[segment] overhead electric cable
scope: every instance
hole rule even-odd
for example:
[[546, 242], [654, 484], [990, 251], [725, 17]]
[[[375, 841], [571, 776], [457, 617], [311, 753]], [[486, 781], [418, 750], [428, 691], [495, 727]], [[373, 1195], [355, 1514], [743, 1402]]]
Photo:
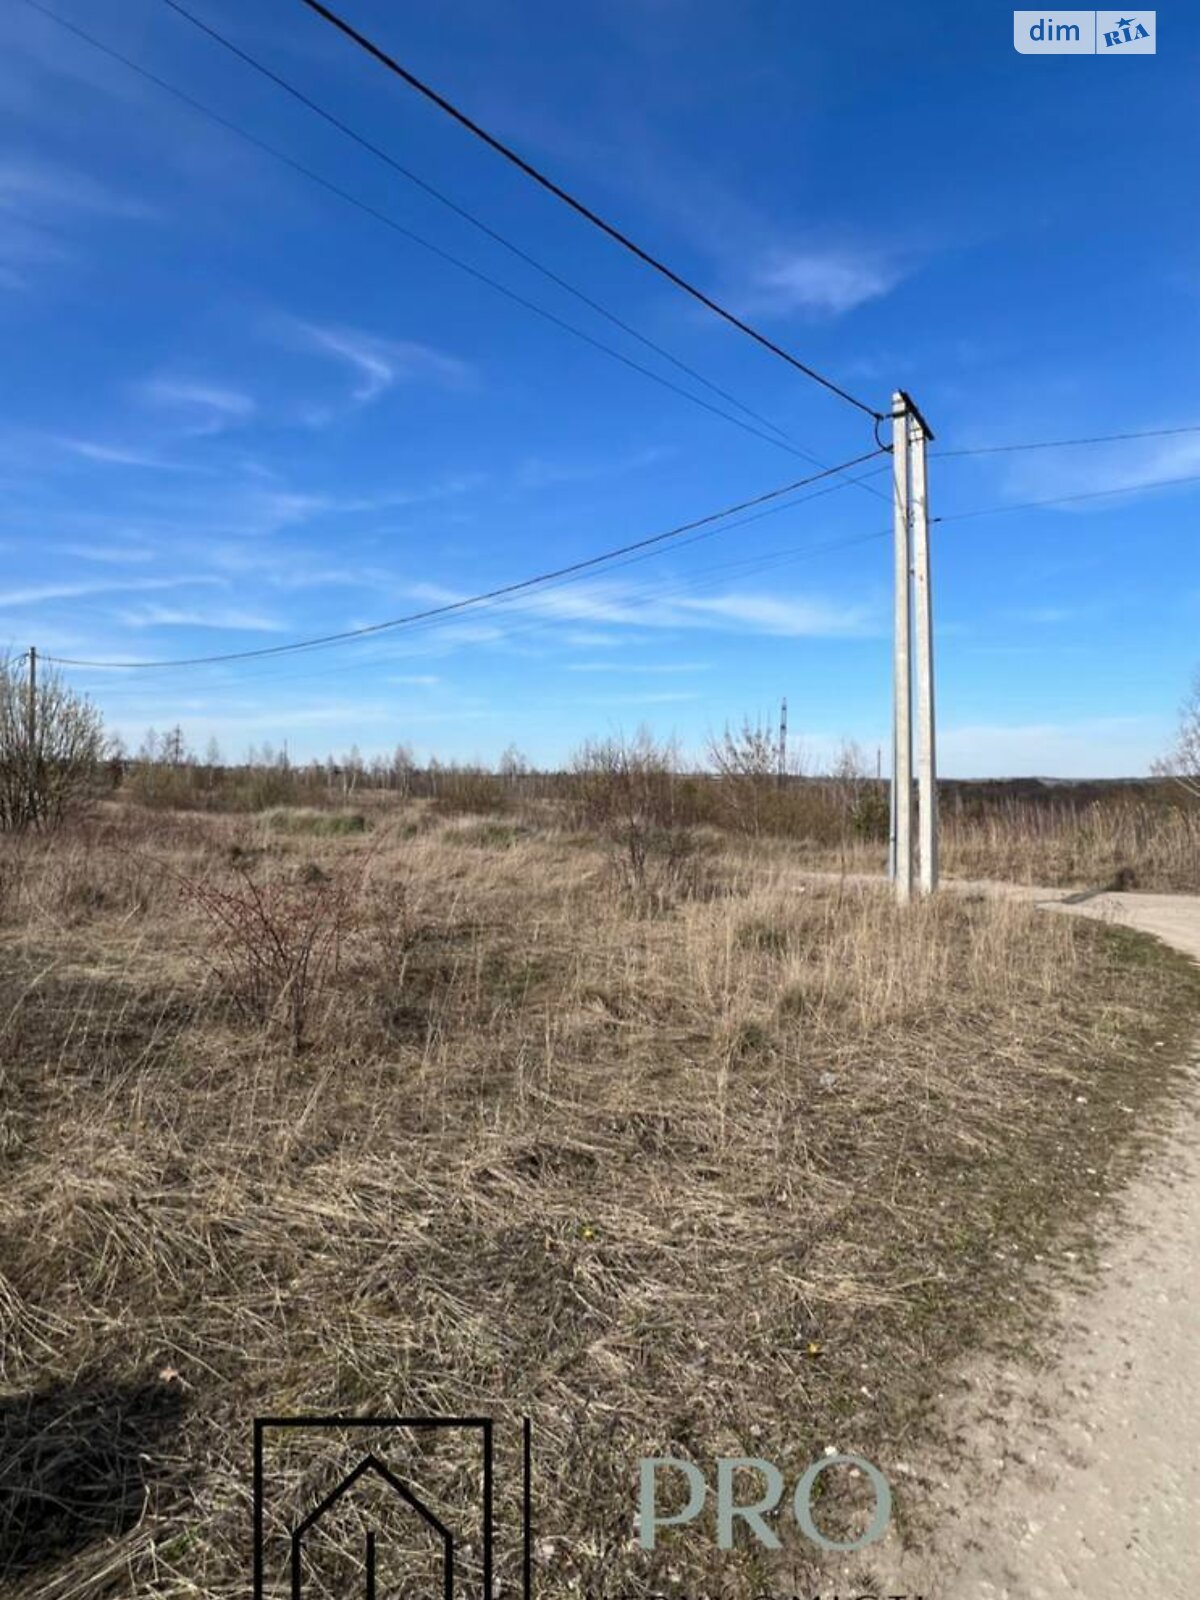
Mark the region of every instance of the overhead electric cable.
[[954, 513], [934, 518], [933, 522], [945, 522], [1014, 511], [1067, 504], [1085, 500], [1136, 493], [1155, 488], [1176, 486], [1200, 482], [1200, 474], [1172, 478], [1149, 480], [1122, 486], [1024, 502], [1015, 502]]
[[[670, 588], [663, 589], [660, 581], [644, 584], [621, 597], [621, 603], [640, 604], [659, 595], [665, 598], [694, 587], [694, 582], [710, 574], [740, 570], [747, 575], [815, 555], [889, 536], [891, 528], [864, 535], [854, 535], [813, 545], [791, 545], [690, 570], [684, 580], [670, 580]], [[854, 479], [843, 479], [813, 493], [772, 504], [731, 521], [683, 536], [669, 548], [679, 550], [736, 529], [794, 510], [891, 468], [887, 465]], [[272, 674], [265, 667], [255, 684], [292, 684], [300, 682], [327, 682], [333, 677], [362, 669], [348, 664], [316, 672]], [[602, 576], [661, 556], [665, 547], [661, 546], [617, 559], [604, 567]], [[472, 609], [472, 616], [487, 619], [522, 602], [519, 594], [495, 599]], [[506, 638], [549, 627], [566, 618], [543, 615], [506, 630]], [[404, 637], [454, 624], [454, 616], [434, 616], [405, 628]], [[537, 595], [552, 593], [587, 578], [588, 574], [578, 573], [538, 586]], [[102, 685], [106, 698], [136, 692], [131, 688], [111, 688], [111, 679]]]
[[773, 446], [799, 458], [816, 463], [817, 457], [774, 433], [769, 433], [701, 397], [519, 293], [397, 221], [391, 216], [247, 130], [172, 83], [35, 0], [23, 0], [26, 5], [224, 129], [422, 249], [454, 267], [509, 300], [667, 390]]
[[[43, 655], [40, 659], [57, 664], [105, 670], [154, 669], [213, 664], [287, 654], [439, 618], [569, 576], [604, 563], [626, 565], [617, 558], [679, 536], [683, 545], [693, 542], [680, 536], [776, 499], [827, 476], [836, 475], [875, 457], [877, 451], [851, 461], [674, 529], [542, 575], [384, 623], [288, 645], [183, 660], [128, 662]], [[1200, 474], [1032, 501], [977, 508], [934, 518], [933, 522], [942, 523], [1024, 509], [1033, 509], [1199, 482]], [[807, 496], [783, 506], [772, 506], [751, 516], [726, 524], [726, 530], [805, 503], [816, 496]], [[834, 542], [829, 549], [887, 536], [887, 530]]]
[[942, 458], [1018, 452], [1033, 450], [1075, 447], [1200, 433], [1200, 425], [1189, 425], [1162, 429], [1146, 430], [1077, 438], [1019, 443], [981, 446], [957, 449], [936, 449], [930, 453]]
[[[621, 595], [619, 604], [627, 611], [659, 601], [667, 601], [710, 587], [733, 573], [744, 579], [818, 556], [891, 537], [892, 528], [814, 543], [782, 546], [753, 557], [743, 557], [730, 562], [708, 564], [676, 579], [643, 583]], [[345, 662], [317, 671], [277, 675], [268, 679], [271, 687], [289, 688], [302, 683], [332, 683], [352, 671], [361, 671], [361, 663], [357, 668]], [[504, 630], [504, 641], [540, 632], [558, 625], [587, 622], [588, 616], [563, 615], [536, 615]], [[145, 692], [126, 679], [115, 688], [110, 682], [86, 685], [83, 691], [110, 701]], [[440, 624], [437, 619], [424, 625], [436, 629]], [[603, 618], [597, 618], [599, 625], [608, 625]], [[145, 685], [145, 679], [138, 679], [138, 686]], [[440, 619], [447, 624], [454, 619]], [[627, 623], [634, 619], [619, 619]]]
[[[492, 134], [330, 8], [316, 0], [301, 0], [302, 4], [340, 31], [343, 35], [539, 185], [694, 300], [819, 385], [877, 421], [884, 421], [885, 415], [804, 362], [749, 323], [712, 298], [586, 205], [496, 136]], [[175, 9], [180, 10], [176, 0], [165, 0]]]
[[238, 59], [278, 87], [443, 206], [666, 361], [756, 421], [787, 437], [785, 430], [646, 335], [477, 216], [329, 110], [283, 76], [175, 0], [165, 0], [170, 8]]
[[[676, 356], [537, 259], [370, 140], [284, 77], [182, 5], [179, 0], [164, 0], [169, 7], [205, 35], [444, 206], [565, 291], [681, 371], [791, 445], [792, 453], [822, 468], [826, 464], [796, 441], [787, 431]], [[865, 491], [880, 499], [887, 498], [871, 487]], [[727, 417], [733, 423], [740, 419]]]
[[282, 645], [175, 660], [111, 661], [51, 656], [43, 658], [61, 665], [131, 670], [186, 667], [279, 656], [342, 643], [474, 607], [500, 597], [525, 591], [577, 572], [595, 568], [627, 554], [665, 542], [792, 493], [822, 479], [837, 475], [876, 457], [881, 451], [873, 450], [851, 460], [664, 531], [537, 575], [470, 596], [400, 617]]

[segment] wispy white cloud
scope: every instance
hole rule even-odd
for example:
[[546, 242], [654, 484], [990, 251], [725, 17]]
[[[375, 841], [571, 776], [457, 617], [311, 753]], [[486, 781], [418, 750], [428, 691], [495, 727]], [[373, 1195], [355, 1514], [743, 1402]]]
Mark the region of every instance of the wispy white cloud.
[[666, 447], [652, 446], [608, 461], [553, 461], [538, 457], [529, 457], [519, 464], [514, 474], [514, 482], [518, 488], [533, 490], [556, 487], [575, 482], [587, 482], [625, 475], [659, 463], [674, 453]]
[[667, 675], [684, 674], [709, 670], [710, 664], [703, 662], [668, 662], [664, 663], [648, 662], [607, 661], [603, 662], [587, 662], [567, 663], [565, 670], [576, 673], [609, 673], [651, 675]]
[[[238, 486], [221, 505], [207, 496], [196, 508], [197, 520], [210, 538], [215, 531], [236, 536], [269, 534], [323, 517], [376, 515], [440, 503], [470, 493], [484, 480], [478, 475], [461, 474], [429, 483], [359, 494], [341, 494], [284, 487]], [[211, 545], [211, 559], [245, 571], [258, 567], [265, 571], [270, 580], [286, 588], [326, 580], [312, 577], [312, 562], [296, 551], [285, 562], [274, 552], [265, 555], [224, 543]], [[341, 572], [341, 576], [328, 581], [353, 581], [350, 568], [339, 569], [322, 560], [321, 571]], [[367, 574], [372, 585], [384, 580], [378, 574]]]
[[148, 207], [75, 170], [30, 157], [10, 156], [0, 160], [0, 210], [35, 210], [58, 213], [65, 209], [94, 211], [123, 216], [144, 216], [152, 214]]
[[[840, 606], [823, 599], [735, 592], [697, 598], [645, 597], [636, 587], [612, 582], [600, 582], [568, 589], [534, 591], [504, 602], [502, 608], [489, 610], [488, 617], [535, 616], [565, 623], [585, 621], [647, 629], [690, 629], [711, 628], [793, 637], [863, 636], [875, 630], [878, 622], [864, 606]], [[433, 604], [452, 603], [463, 596], [438, 584], [415, 584], [407, 592], [415, 598]]]
[[320, 555], [297, 549], [289, 551], [287, 559], [282, 561], [275, 547], [246, 546], [236, 543], [218, 543], [205, 550], [205, 558], [212, 566], [244, 581], [264, 581], [277, 590], [294, 591], [316, 588], [327, 589], [336, 587], [380, 589], [387, 583], [387, 574], [370, 565], [331, 564]]
[[749, 290], [749, 298], [758, 309], [780, 313], [798, 312], [835, 317], [888, 293], [901, 280], [901, 269], [881, 255], [846, 249], [824, 250], [779, 251], [768, 258], [755, 274]]
[[25, 268], [69, 257], [66, 237], [75, 218], [82, 215], [134, 218], [152, 216], [152, 209], [71, 168], [27, 156], [13, 155], [0, 159], [0, 283], [15, 290], [30, 287]]
[[154, 551], [144, 546], [114, 544], [73, 543], [61, 546], [61, 553], [79, 559], [105, 565], [138, 565], [153, 561], [155, 557]]
[[750, 631], [781, 635], [819, 637], [857, 635], [868, 631], [871, 621], [870, 612], [864, 606], [840, 606], [822, 600], [803, 597], [785, 597], [736, 593], [697, 599], [684, 599], [677, 603], [684, 611], [738, 624]]
[[339, 358], [350, 367], [355, 378], [350, 398], [361, 404], [370, 403], [401, 382], [418, 382], [446, 387], [459, 387], [472, 377], [473, 370], [468, 363], [422, 343], [387, 338], [349, 327], [320, 325], [309, 322], [298, 322], [293, 327], [309, 347]]
[[190, 436], [202, 436], [214, 434], [253, 417], [257, 409], [254, 399], [240, 390], [221, 386], [178, 379], [160, 378], [143, 383], [139, 389], [141, 398], [156, 409], [179, 421]]
[[165, 459], [139, 448], [76, 437], [58, 437], [55, 442], [63, 449], [80, 458], [97, 464], [135, 467], [174, 472], [207, 472], [207, 468]]
[[618, 632], [603, 632], [585, 629], [567, 630], [562, 636], [565, 643], [576, 647], [590, 649], [623, 647], [625, 641]]
[[[1060, 510], [1094, 515], [1099, 501], [1084, 497], [1073, 501], [1065, 497], [1111, 493], [1119, 505], [1121, 493], [1149, 492], [1156, 485], [1200, 475], [1200, 432], [1153, 440], [1134, 440], [1113, 443], [1101, 451], [1064, 449], [1033, 452], [1012, 462], [1008, 472], [1006, 491], [1016, 501], [1065, 498]], [[1045, 430], [1053, 438], [1055, 429]]]
[[87, 598], [107, 594], [119, 594], [165, 590], [195, 586], [221, 585], [222, 580], [212, 576], [195, 575], [186, 577], [119, 581], [98, 580], [69, 583], [42, 583], [0, 591], [0, 608], [14, 608], [62, 600]]
[[274, 633], [284, 633], [287, 625], [276, 619], [238, 608], [220, 608], [212, 609], [171, 607], [153, 604], [124, 609], [119, 614], [119, 621], [125, 626], [137, 629], [156, 627], [188, 627], [204, 629]]

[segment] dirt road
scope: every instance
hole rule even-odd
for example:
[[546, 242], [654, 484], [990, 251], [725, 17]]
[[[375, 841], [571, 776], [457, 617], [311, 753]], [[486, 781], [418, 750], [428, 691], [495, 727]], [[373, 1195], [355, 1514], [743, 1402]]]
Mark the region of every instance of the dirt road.
[[[1200, 1069], [1197, 1065], [1197, 1109], [1183, 1116], [1167, 1147], [1124, 1196], [1120, 1227], [1102, 1253], [1098, 1285], [1065, 1294], [1061, 1305], [1068, 1334], [1052, 1367], [1037, 1375], [996, 1367], [973, 1369], [963, 1398], [947, 1397], [947, 1423], [962, 1445], [964, 1466], [952, 1476], [936, 1460], [912, 1464], [911, 1500], [933, 1505], [934, 1549], [916, 1554], [885, 1547], [878, 1565], [879, 1592], [919, 1594], [930, 1600], [1119, 1600], [1181, 1600], [1200, 1593]], [[977, 883], [971, 889], [1017, 894], [1058, 910], [1110, 919], [1159, 936], [1200, 961], [1200, 897], [1108, 893], [1068, 906], [1061, 890], [1010, 890]]]

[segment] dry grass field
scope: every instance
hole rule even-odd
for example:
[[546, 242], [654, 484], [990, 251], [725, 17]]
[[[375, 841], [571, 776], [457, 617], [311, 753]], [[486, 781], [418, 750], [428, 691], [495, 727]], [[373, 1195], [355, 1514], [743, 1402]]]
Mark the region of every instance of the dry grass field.
[[1169, 803], [1101, 802], [1079, 809], [1014, 802], [998, 805], [976, 818], [946, 816], [944, 834], [944, 859], [948, 872], [967, 879], [982, 877], [1052, 886], [1091, 887], [1114, 885], [1151, 891], [1200, 892], [1200, 805], [1193, 796], [1168, 794]]
[[[598, 835], [524, 817], [442, 816], [424, 802], [382, 807], [363, 824], [334, 812], [207, 816], [110, 802], [60, 836], [0, 840], [0, 1163], [0, 1595], [31, 1600], [137, 1595], [213, 1600], [249, 1593], [252, 1418], [265, 1413], [492, 1415], [501, 1441], [500, 1528], [515, 1528], [510, 1453], [525, 1414], [534, 1426], [536, 1592], [540, 1597], [809, 1593], [829, 1572], [784, 1521], [782, 1551], [718, 1553], [700, 1522], [648, 1555], [634, 1541], [637, 1462], [644, 1455], [768, 1457], [794, 1478], [830, 1445], [872, 1459], [892, 1481], [901, 1520], [920, 1514], [905, 1498], [905, 1463], [960, 1355], [987, 1340], [1038, 1340], [1037, 1261], [1086, 1251], [1087, 1227], [1167, 1105], [1200, 1008], [1200, 975], [1141, 937], [996, 901], [949, 896], [899, 912], [882, 888], [802, 878], [788, 843], [699, 832], [683, 848], [658, 840], [640, 869]], [[283, 1572], [279, 1530], [321, 1496], [329, 1469], [296, 1449], [275, 1463], [267, 1579]], [[429, 1492], [448, 1517], [469, 1518], [474, 1464], [452, 1448], [428, 1454]], [[359, 1595], [359, 1546], [349, 1523], [305, 1595]], [[859, 1525], [863, 1485], [836, 1478], [820, 1512], [831, 1534]], [[518, 1541], [501, 1531], [497, 1594], [518, 1595]]]
[[[940, 834], [940, 864], [945, 875], [971, 881], [984, 879], [1052, 887], [1081, 888], [1109, 887], [1164, 892], [1200, 893], [1200, 802], [1185, 796], [1175, 802], [1148, 804], [1123, 799], [1078, 806], [1001, 800], [980, 808], [978, 814], [962, 814], [943, 804]], [[880, 842], [849, 839], [834, 844], [811, 842], [804, 850], [805, 858], [828, 867], [879, 873], [884, 853]]]

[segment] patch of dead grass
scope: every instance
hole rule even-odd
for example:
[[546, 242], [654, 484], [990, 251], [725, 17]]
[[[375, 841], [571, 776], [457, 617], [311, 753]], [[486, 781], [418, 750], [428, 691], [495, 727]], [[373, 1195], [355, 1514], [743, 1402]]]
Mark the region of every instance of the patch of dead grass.
[[[523, 1414], [534, 1418], [539, 1532], [554, 1548], [538, 1568], [538, 1594], [616, 1599], [659, 1586], [738, 1599], [820, 1581], [808, 1547], [720, 1556], [695, 1528], [651, 1558], [632, 1544], [636, 1468], [641, 1455], [763, 1455], [795, 1477], [829, 1444], [867, 1456], [893, 1479], [956, 1359], [1000, 1328], [1030, 1329], [1029, 1265], [1083, 1227], [1149, 1135], [1193, 1026], [1200, 987], [1194, 970], [1138, 937], [996, 900], [940, 899], [899, 911], [883, 890], [842, 882], [797, 888], [779, 849], [713, 857], [725, 892], [646, 910], [613, 889], [601, 852], [566, 836], [409, 828], [403, 817], [379, 820], [370, 838], [285, 838], [253, 863], [265, 881], [311, 865], [356, 887], [337, 966], [312, 1000], [310, 1049], [293, 1060], [283, 1040], [230, 1014], [204, 972], [204, 924], [171, 875], [222, 877], [247, 839], [226, 817], [161, 832], [142, 852], [172, 869], [136, 879], [147, 898], [136, 922], [124, 910], [133, 824], [116, 818], [87, 843], [87, 878], [105, 891], [68, 924], [59, 910], [61, 859], [48, 849], [22, 860], [21, 897], [4, 930], [0, 1382], [17, 1406], [87, 1376], [107, 1394], [178, 1394], [144, 1466], [144, 1513], [91, 1539], [50, 1545], [0, 1592], [43, 1600], [114, 1594], [225, 1597], [247, 1591], [250, 1421], [259, 1413], [488, 1414], [510, 1441]], [[432, 1472], [446, 1514], [467, 1517], [474, 1469], [452, 1451]], [[299, 1458], [282, 1472], [280, 1518], [310, 1504], [318, 1467]], [[847, 1526], [854, 1492], [843, 1484], [821, 1515]], [[519, 1553], [504, 1537], [499, 1575], [513, 1594]]]

